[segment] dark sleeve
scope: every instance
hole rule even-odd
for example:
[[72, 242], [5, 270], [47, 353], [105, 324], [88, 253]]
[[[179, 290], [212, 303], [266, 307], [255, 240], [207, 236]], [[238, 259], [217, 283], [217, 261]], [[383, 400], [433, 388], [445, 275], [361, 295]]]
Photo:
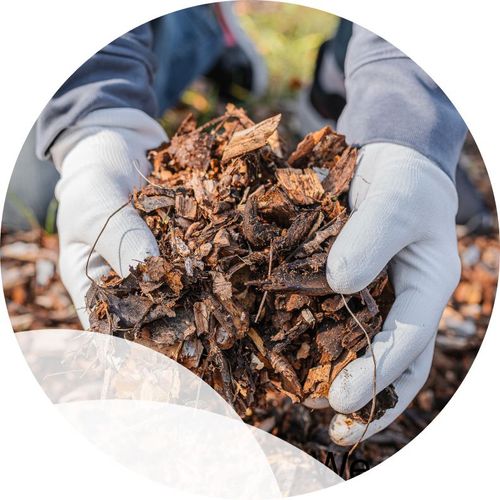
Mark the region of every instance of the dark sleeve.
[[50, 148], [60, 133], [94, 110], [106, 108], [135, 108], [143, 111], [151, 116], [155, 116], [157, 112], [156, 100], [153, 88], [153, 79], [155, 64], [152, 48], [153, 40], [150, 24], [145, 24], [133, 30], [112, 42], [86, 61], [59, 89], [44, 109], [37, 122], [37, 142], [36, 153], [39, 158], [46, 159], [50, 157]]
[[389, 142], [411, 147], [435, 162], [453, 179], [460, 152], [466, 133], [466, 126], [455, 108], [440, 88], [422, 69], [403, 53], [381, 38], [356, 25], [347, 51], [345, 71], [346, 77], [347, 102], [338, 124], [339, 131], [345, 134], [349, 143], [359, 145], [377, 142]]

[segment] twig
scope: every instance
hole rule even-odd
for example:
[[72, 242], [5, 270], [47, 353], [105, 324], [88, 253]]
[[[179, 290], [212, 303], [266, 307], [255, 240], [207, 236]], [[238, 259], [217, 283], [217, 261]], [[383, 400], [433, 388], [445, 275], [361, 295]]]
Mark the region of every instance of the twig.
[[349, 479], [349, 469], [348, 465], [351, 456], [365, 436], [369, 426], [372, 421], [375, 414], [376, 406], [376, 387], [377, 377], [376, 372], [377, 366], [372, 344], [369, 335], [364, 327], [350, 308], [343, 294], [340, 294], [344, 303], [345, 307], [354, 320], [361, 329], [365, 335], [373, 363], [372, 399], [370, 413], [365, 427], [362, 434], [356, 442], [350, 449], [347, 455], [346, 462], [346, 478]]
[[[197, 127], [193, 132], [198, 133], [203, 131], [215, 125], [221, 126], [227, 121], [231, 119], [237, 119], [241, 124], [245, 126], [240, 116], [236, 113], [231, 113], [230, 111], [226, 111], [224, 114], [218, 117], [214, 118], [207, 122]], [[249, 119], [247, 120], [253, 124], [253, 122]], [[246, 126], [252, 126], [247, 123]], [[216, 131], [219, 129], [217, 127]]]
[[244, 191], [242, 198], [238, 205], [239, 206], [241, 206], [247, 201], [250, 190], [250, 186], [247, 186]]
[[198, 133], [203, 131], [204, 130], [222, 122], [223, 123], [233, 116], [226, 112], [225, 114], [215, 118], [203, 124], [196, 128], [193, 132], [197, 132]]
[[99, 240], [111, 219], [114, 216], [124, 208], [130, 203], [132, 198], [130, 196], [126, 203], [121, 206], [112, 213], [106, 220], [91, 248], [88, 255], [85, 268], [85, 273], [88, 279], [95, 285], [102, 289], [103, 287], [96, 282], [89, 274], [88, 270], [91, 257], [94, 251]]
[[[264, 293], [254, 322], [258, 323], [261, 314], [264, 306], [265, 300], [267, 299], [268, 291], [265, 291]], [[273, 242], [271, 242], [270, 249], [269, 257], [268, 272], [268, 279], [270, 279], [272, 267], [273, 255]]]
[[261, 302], [260, 303], [258, 311], [254, 321], [256, 323], [258, 323], [261, 314], [266, 300], [267, 299], [268, 291], [264, 291]]
[[134, 160], [133, 162], [133, 166], [134, 168], [141, 177], [149, 184], [153, 186], [161, 189], [165, 189], [165, 186], [164, 186], [157, 184], [156, 184], [151, 181], [141, 172], [139, 168], [139, 164], [138, 160]]

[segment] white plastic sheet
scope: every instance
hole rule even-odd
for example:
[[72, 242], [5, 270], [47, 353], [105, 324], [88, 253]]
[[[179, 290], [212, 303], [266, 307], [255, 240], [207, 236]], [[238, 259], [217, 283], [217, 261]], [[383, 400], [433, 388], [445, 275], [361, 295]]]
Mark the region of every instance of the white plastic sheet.
[[327, 467], [295, 447], [274, 436], [244, 423], [227, 403], [207, 384], [176, 362], [146, 347], [114, 337], [79, 331], [63, 330], [43, 330], [18, 334], [20, 345], [36, 378], [51, 400], [71, 423], [96, 446], [130, 469], [147, 477], [187, 492], [223, 498], [279, 498], [308, 493], [337, 484], [343, 480]]

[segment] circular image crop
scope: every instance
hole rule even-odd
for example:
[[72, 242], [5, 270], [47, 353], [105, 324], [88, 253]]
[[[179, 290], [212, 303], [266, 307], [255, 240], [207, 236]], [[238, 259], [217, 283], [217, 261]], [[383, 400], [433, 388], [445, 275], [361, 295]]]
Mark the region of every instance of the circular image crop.
[[[449, 401], [468, 372], [486, 332], [496, 293], [500, 250], [496, 207], [486, 168], [477, 147], [458, 111], [426, 72], [386, 40], [348, 20], [313, 9], [285, 3], [242, 1], [207, 4], [168, 14], [136, 28], [108, 44], [88, 60], [56, 91], [30, 132], [14, 168], [3, 213], [1, 248], [2, 281], [9, 316], [30, 366], [45, 391], [71, 422], [100, 448], [146, 476], [187, 491], [228, 497], [290, 496], [329, 487], [367, 471], [398, 451], [426, 428]], [[250, 483], [244, 468], [254, 471]], [[196, 481], [188, 472], [198, 470]]]

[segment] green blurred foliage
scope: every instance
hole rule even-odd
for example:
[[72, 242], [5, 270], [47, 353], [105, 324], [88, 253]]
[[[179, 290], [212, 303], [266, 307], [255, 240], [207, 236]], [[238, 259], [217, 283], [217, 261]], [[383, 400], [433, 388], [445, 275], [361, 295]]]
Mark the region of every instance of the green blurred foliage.
[[317, 51], [322, 42], [331, 37], [339, 19], [323, 11], [292, 4], [261, 1], [239, 1], [235, 6], [235, 11], [239, 15], [241, 24], [248, 34], [254, 41], [258, 49], [267, 62], [269, 73], [269, 97], [278, 98], [286, 98], [293, 94], [303, 85], [308, 83], [312, 78]]

